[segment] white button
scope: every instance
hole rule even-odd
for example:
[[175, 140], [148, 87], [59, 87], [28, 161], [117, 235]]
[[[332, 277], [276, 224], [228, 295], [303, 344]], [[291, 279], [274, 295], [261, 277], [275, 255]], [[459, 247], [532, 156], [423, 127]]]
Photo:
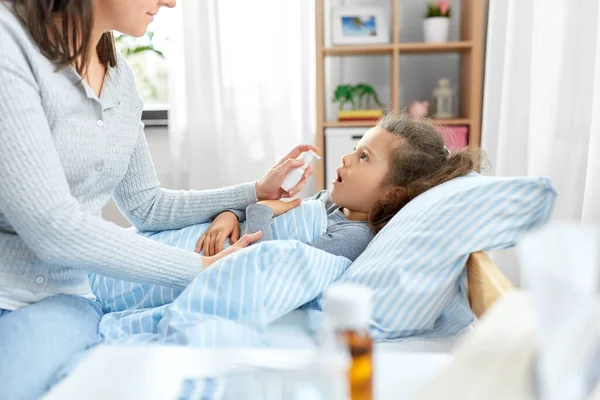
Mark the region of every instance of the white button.
[[103, 170], [103, 166], [102, 164], [98, 164], [97, 166], [96, 164], [95, 170], [99, 172]]
[[36, 278], [36, 282], [39, 284], [43, 284], [45, 282], [45, 278], [41, 276], [40, 276]]
[[103, 127], [104, 124], [102, 120], [98, 120], [97, 123], [97, 124], [99, 127]]

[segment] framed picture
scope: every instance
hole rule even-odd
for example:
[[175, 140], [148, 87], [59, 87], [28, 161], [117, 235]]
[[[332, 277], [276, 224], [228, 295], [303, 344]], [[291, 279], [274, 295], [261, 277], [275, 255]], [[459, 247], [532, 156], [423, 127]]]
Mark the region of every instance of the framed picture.
[[332, 45], [363, 44], [389, 43], [389, 32], [383, 8], [375, 6], [370, 6], [366, 7], [337, 7], [332, 9]]

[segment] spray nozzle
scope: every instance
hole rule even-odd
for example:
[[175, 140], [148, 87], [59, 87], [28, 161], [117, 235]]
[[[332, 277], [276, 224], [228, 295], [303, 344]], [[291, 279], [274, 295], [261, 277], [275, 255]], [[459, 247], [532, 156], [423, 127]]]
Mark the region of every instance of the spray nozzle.
[[312, 150], [303, 153], [301, 156], [305, 163], [302, 167], [303, 170], [307, 169], [311, 162], [316, 158], [317, 160], [321, 160], [322, 158]]

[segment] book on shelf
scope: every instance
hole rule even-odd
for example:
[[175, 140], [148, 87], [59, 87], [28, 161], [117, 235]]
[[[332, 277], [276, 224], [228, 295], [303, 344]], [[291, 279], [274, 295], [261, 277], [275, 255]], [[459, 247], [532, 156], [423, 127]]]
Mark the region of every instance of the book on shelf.
[[383, 115], [383, 111], [378, 109], [369, 109], [365, 110], [342, 110], [338, 111], [338, 121], [377, 121]]
[[444, 139], [446, 147], [451, 150], [455, 150], [466, 147], [468, 144], [468, 138], [469, 130], [468, 126], [436, 126], [436, 130], [441, 133]]

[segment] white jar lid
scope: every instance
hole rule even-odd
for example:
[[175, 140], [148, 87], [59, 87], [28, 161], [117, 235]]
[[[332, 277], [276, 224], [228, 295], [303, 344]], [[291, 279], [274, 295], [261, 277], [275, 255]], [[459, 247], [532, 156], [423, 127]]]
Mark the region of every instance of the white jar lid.
[[328, 289], [325, 294], [324, 310], [328, 319], [335, 329], [359, 329], [368, 327], [371, 319], [372, 299], [372, 294], [371, 289], [365, 286], [354, 284], [335, 284]]

